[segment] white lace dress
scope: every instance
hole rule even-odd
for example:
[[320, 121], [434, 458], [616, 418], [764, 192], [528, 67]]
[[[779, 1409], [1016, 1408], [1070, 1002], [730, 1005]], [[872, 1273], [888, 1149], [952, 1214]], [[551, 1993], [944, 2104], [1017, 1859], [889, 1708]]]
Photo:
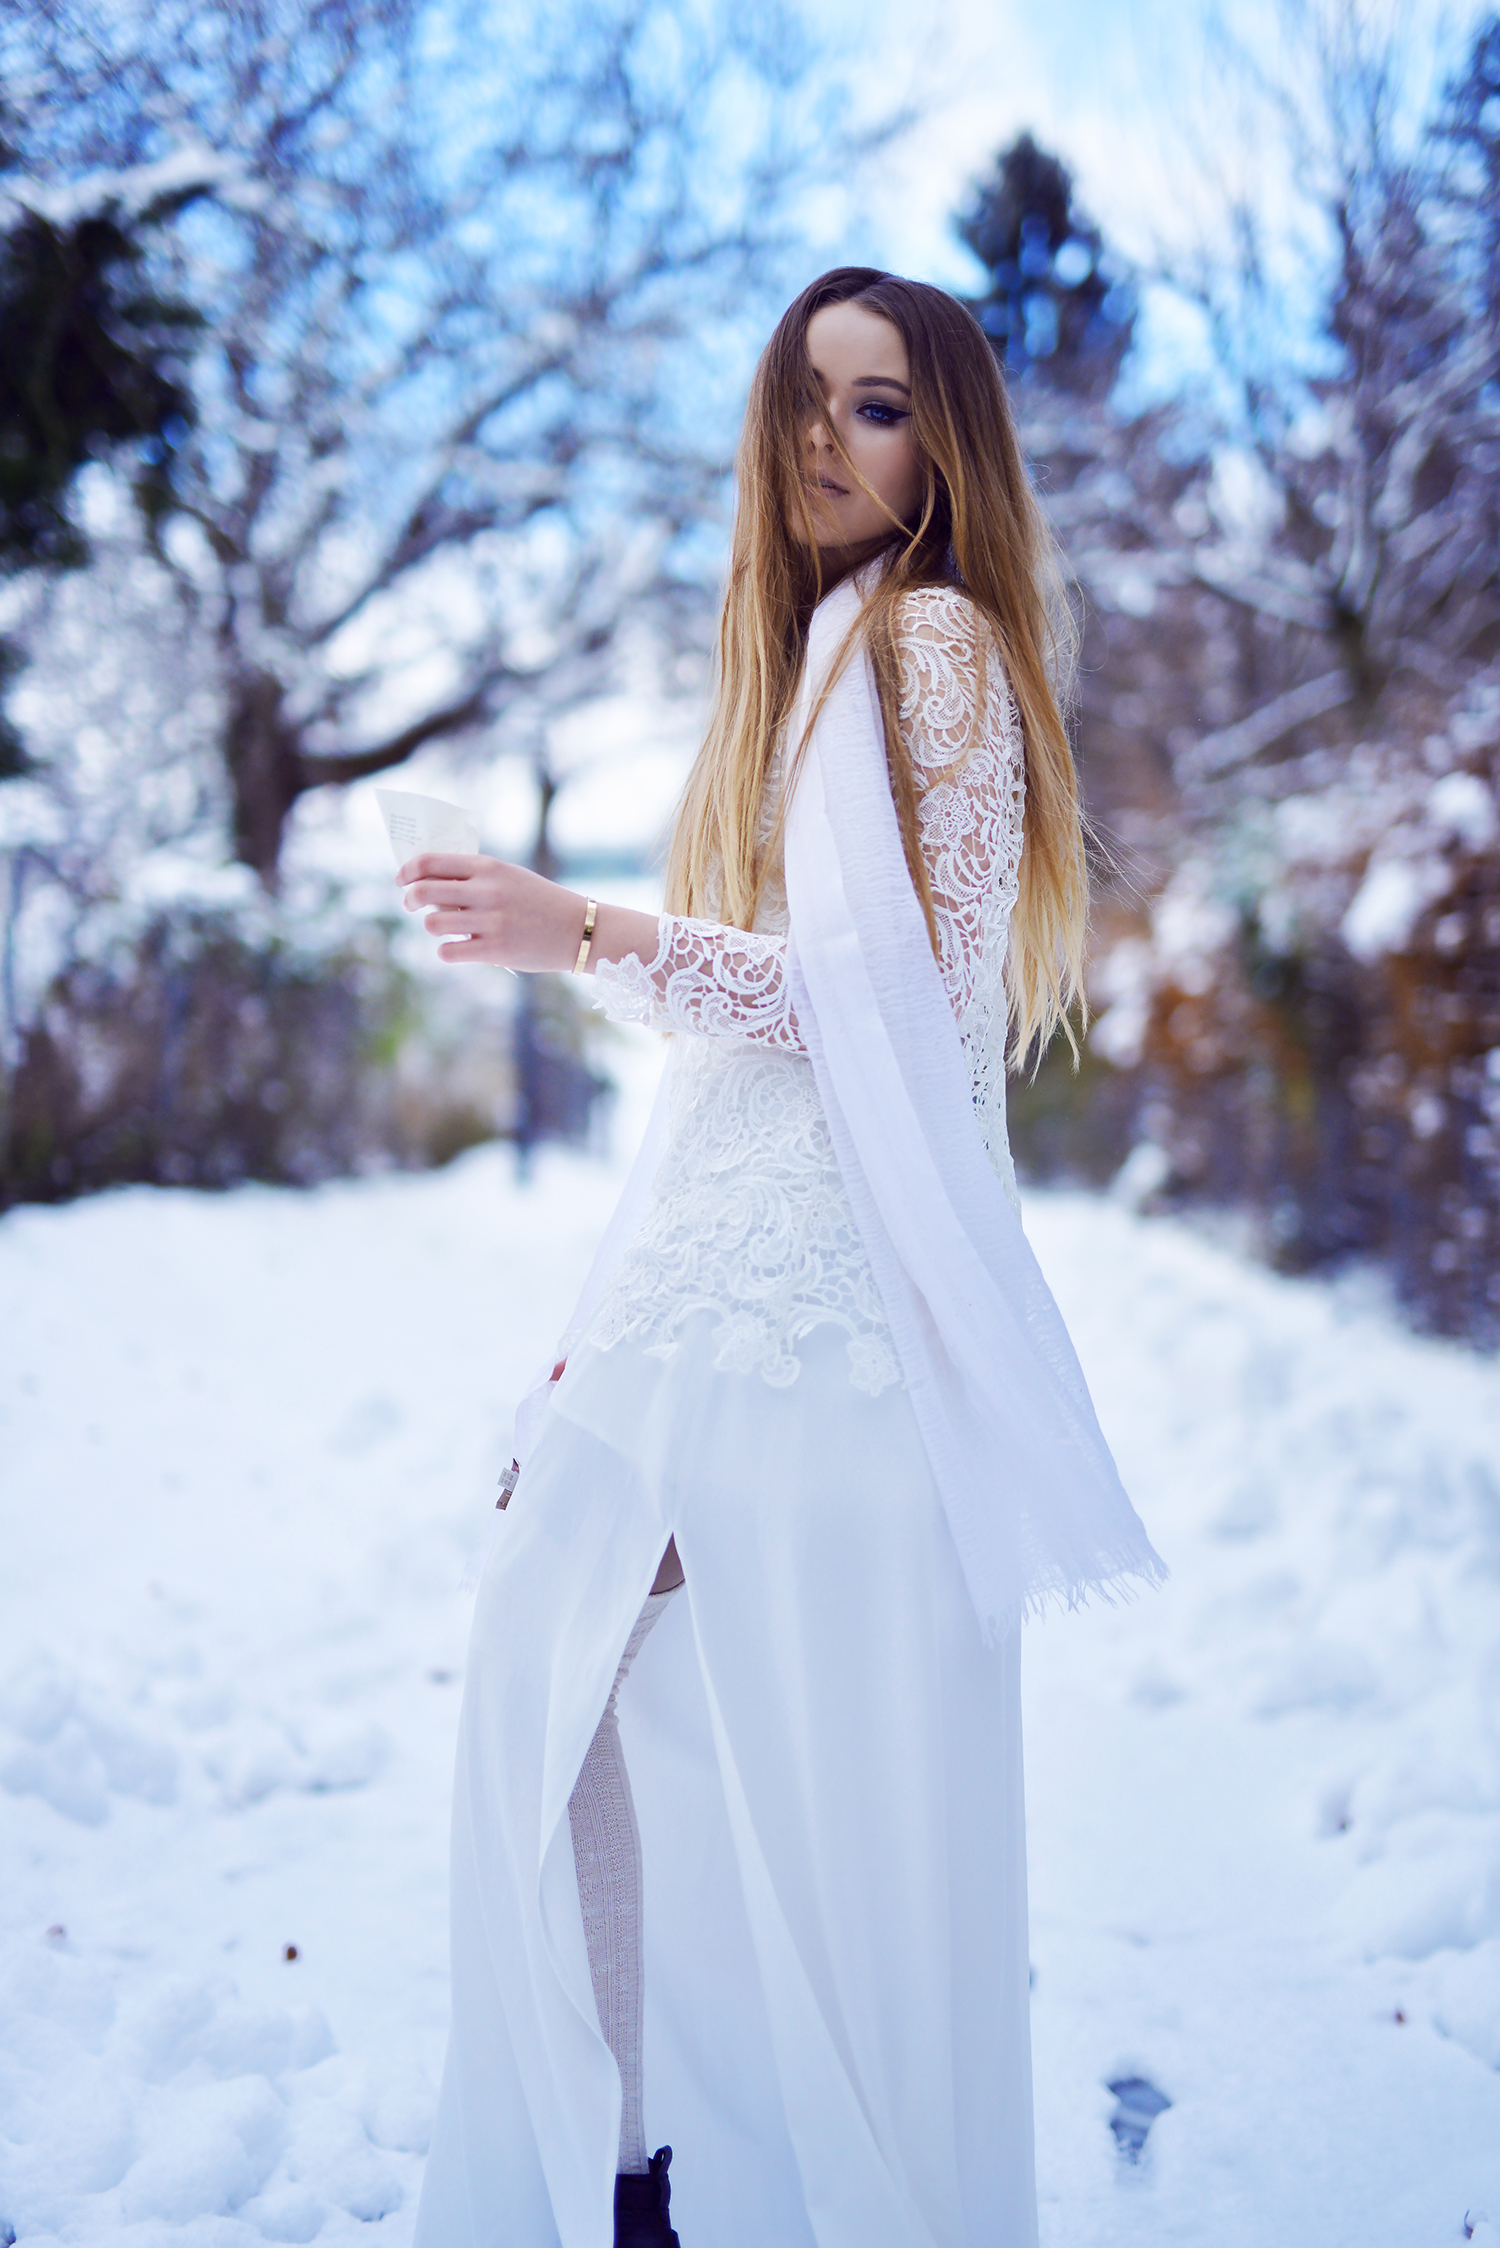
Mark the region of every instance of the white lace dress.
[[[598, 2025], [571, 1854], [567, 1801], [667, 1538], [675, 1535], [687, 1582], [644, 1646], [619, 1707], [645, 1867], [645, 2120], [650, 2144], [673, 2144], [673, 2223], [690, 2248], [1035, 2248], [1018, 1635], [984, 1644], [845, 1192], [788, 993], [784, 903], [773, 896], [753, 933], [667, 916], [655, 960], [598, 973], [607, 1006], [674, 1032], [671, 1127], [647, 1215], [558, 1381], [480, 1585], [466, 1684], [454, 1812], [452, 2033], [416, 2248], [607, 2248], [621, 2087]], [[1022, 743], [1003, 669], [962, 596], [935, 588], [907, 598], [901, 617], [902, 731], [927, 786], [920, 816], [946, 986], [964, 1042], [977, 1115], [997, 1170], [1014, 1192], [1004, 1122], [1004, 962], [1022, 840]]]
[[[664, 914], [655, 960], [600, 965], [595, 978], [607, 1012], [679, 1033], [669, 1144], [656, 1184], [654, 1208], [587, 1331], [601, 1348], [632, 1337], [662, 1356], [678, 1347], [685, 1323], [697, 1311], [713, 1314], [714, 1365], [785, 1385], [799, 1377], [801, 1339], [822, 1324], [844, 1332], [853, 1385], [873, 1395], [902, 1379], [787, 990], [785, 891], [773, 881], [754, 932]], [[1002, 666], [962, 594], [937, 587], [906, 597], [897, 640], [902, 667], [901, 730], [923, 786], [919, 830], [930, 879], [942, 974], [958, 1022], [979, 1126], [1001, 1181], [1016, 1195], [1006, 1128], [1004, 1054], [1007, 1025], [1003, 975], [1022, 844], [1024, 772], [1019, 722]]]

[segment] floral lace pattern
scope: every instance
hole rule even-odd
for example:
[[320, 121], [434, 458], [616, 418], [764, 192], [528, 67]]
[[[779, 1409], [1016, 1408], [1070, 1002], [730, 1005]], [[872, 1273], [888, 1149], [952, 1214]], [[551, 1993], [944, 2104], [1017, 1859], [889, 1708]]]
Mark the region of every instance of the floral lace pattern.
[[603, 1348], [632, 1335], [660, 1356], [676, 1348], [682, 1326], [695, 1312], [712, 1312], [714, 1364], [725, 1371], [759, 1372], [773, 1387], [791, 1384], [801, 1370], [795, 1343], [818, 1324], [832, 1323], [845, 1330], [855, 1385], [875, 1395], [901, 1378], [882, 1306], [838, 1167], [812, 1068], [805, 1056], [760, 1045], [701, 1040], [685, 1045], [675, 1057], [667, 1147], [657, 1175], [651, 1210], [589, 1327], [590, 1339]]
[[649, 966], [633, 954], [618, 963], [601, 962], [595, 972], [603, 1006], [612, 1019], [648, 1022], [661, 1029], [688, 1034], [743, 1039], [805, 1052], [796, 1024], [786, 974], [785, 906], [781, 907], [779, 933], [736, 930], [711, 921], [662, 915], [657, 953]]
[[[854, 1386], [875, 1395], [903, 1378], [843, 1181], [788, 991], [784, 886], [771, 880], [755, 931], [664, 914], [655, 958], [598, 966], [599, 1001], [615, 1019], [645, 1021], [684, 1035], [675, 1067], [669, 1137], [649, 1213], [589, 1327], [602, 1348], [631, 1335], [664, 1356], [678, 1346], [684, 1321], [699, 1311], [713, 1312], [715, 1364], [784, 1385], [798, 1377], [797, 1339], [823, 1322], [845, 1329]], [[939, 938], [939, 962], [964, 1048], [978, 1120], [1001, 1184], [1016, 1199], [1005, 1122], [1005, 961], [1024, 830], [1024, 766], [1019, 717], [993, 640], [967, 599], [953, 588], [925, 588], [905, 598], [898, 626], [902, 733], [924, 785], [919, 821]], [[776, 806], [770, 799], [762, 816], [769, 832]]]
[[918, 819], [938, 930], [940, 963], [966, 1057], [976, 1112], [991, 1160], [1013, 1200], [1016, 1196], [1005, 1121], [1005, 1054], [1008, 1026], [1004, 973], [1011, 918], [1018, 892], [1024, 813], [1024, 758], [1019, 716], [998, 653], [967, 598], [950, 588], [907, 597], [898, 644], [902, 659], [901, 729], [919, 774], [930, 776]]

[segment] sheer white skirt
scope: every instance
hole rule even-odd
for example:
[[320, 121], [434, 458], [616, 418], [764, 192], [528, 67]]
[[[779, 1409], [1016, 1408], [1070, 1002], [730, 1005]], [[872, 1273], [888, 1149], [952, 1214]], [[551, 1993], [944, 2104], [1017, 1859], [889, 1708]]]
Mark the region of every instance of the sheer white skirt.
[[581, 1347], [568, 1363], [479, 1588], [461, 1725], [453, 1830], [452, 2035], [418, 2227], [417, 2248], [609, 2248], [620, 2113], [620, 2078], [598, 2025], [571, 1848], [567, 1802], [669, 1534], [675, 1535], [687, 1582], [642, 1649], [619, 1705], [645, 1870], [645, 2120], [649, 2144], [673, 2143], [673, 2219], [687, 2248], [1035, 2248], [1018, 1638], [984, 1647], [903, 1388], [872, 1397], [851, 1386], [844, 1333], [829, 1325], [802, 1339], [800, 1378], [783, 1388], [714, 1366], [713, 1314], [699, 1313], [665, 1361], [634, 1342]]

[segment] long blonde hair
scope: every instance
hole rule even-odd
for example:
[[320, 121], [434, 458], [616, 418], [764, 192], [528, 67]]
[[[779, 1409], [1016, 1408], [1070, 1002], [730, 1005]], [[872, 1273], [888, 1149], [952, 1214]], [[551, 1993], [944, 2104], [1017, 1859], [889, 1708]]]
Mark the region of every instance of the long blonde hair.
[[[803, 476], [808, 426], [823, 410], [806, 352], [807, 323], [823, 306], [853, 301], [892, 322], [904, 338], [910, 362], [912, 431], [924, 468], [923, 497], [915, 519], [846, 561], [845, 570], [883, 553], [884, 568], [872, 573], [851, 641], [863, 635], [877, 683], [891, 785], [908, 867], [936, 950], [936, 926], [919, 829], [921, 786], [899, 728], [898, 604], [914, 586], [954, 585], [969, 597], [994, 633], [1020, 715], [1025, 757], [1024, 841], [1007, 968], [1010, 1061], [1040, 1056], [1060, 1023], [1077, 1053], [1068, 1011], [1082, 1001], [1088, 877], [1077, 778], [1063, 716], [1075, 658], [1075, 634], [1052, 538], [1030, 485], [1007, 394], [989, 341], [965, 307], [939, 289], [864, 267], [833, 269], [801, 293], [779, 322], [755, 372], [737, 464], [738, 495], [710, 723], [679, 808], [668, 862], [667, 909], [752, 926], [780, 835], [763, 835], [762, 808], [767, 773], [795, 702], [812, 610], [836, 579], [818, 553]], [[801, 744], [787, 744], [787, 793]]]

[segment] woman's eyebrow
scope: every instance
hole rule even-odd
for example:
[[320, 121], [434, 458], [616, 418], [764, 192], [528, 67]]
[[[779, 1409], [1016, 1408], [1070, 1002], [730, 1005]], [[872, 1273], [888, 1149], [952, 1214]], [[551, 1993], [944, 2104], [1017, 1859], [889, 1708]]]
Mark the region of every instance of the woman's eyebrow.
[[906, 396], [910, 396], [909, 385], [892, 378], [873, 376], [854, 378], [853, 387], [880, 387], [896, 390]]

